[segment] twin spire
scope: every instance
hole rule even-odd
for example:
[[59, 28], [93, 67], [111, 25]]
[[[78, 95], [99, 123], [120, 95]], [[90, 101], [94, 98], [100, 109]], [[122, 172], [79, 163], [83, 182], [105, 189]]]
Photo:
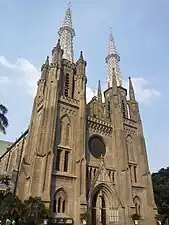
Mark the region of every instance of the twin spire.
[[122, 86], [122, 76], [120, 70], [119, 61], [120, 63], [120, 57], [117, 52], [116, 49], [115, 42], [113, 37], [111, 28], [110, 27], [109, 41], [108, 50], [108, 54], [106, 58], [106, 62], [108, 66], [107, 77], [107, 81], [108, 87], [111, 87], [112, 84], [113, 74], [114, 71], [112, 70], [115, 70], [116, 79], [117, 83], [118, 86]]
[[74, 61], [73, 43], [73, 39], [75, 35], [75, 32], [73, 28], [72, 21], [72, 15], [70, 3], [69, 1], [68, 6], [65, 15], [64, 21], [62, 26], [59, 30], [58, 34], [59, 34], [61, 48], [63, 49], [63, 58], [64, 58], [72, 62]]
[[[65, 13], [65, 16], [63, 24], [59, 30], [58, 35], [59, 33], [60, 45], [63, 50], [63, 58], [64, 58], [72, 62], [74, 61], [73, 43], [73, 39], [75, 35], [75, 32], [73, 28], [72, 21], [72, 15], [70, 2], [69, 1], [67, 9]], [[112, 87], [113, 81], [113, 79], [116, 79], [117, 86], [122, 86], [122, 76], [120, 70], [119, 61], [120, 63], [120, 57], [117, 52], [115, 42], [112, 34], [112, 30], [110, 28], [109, 41], [108, 50], [108, 54], [106, 58], [106, 62], [108, 66], [107, 77], [107, 81], [108, 87]], [[101, 99], [100, 91], [101, 92], [100, 82], [99, 80], [98, 95]], [[130, 87], [131, 85], [131, 79], [129, 78]]]

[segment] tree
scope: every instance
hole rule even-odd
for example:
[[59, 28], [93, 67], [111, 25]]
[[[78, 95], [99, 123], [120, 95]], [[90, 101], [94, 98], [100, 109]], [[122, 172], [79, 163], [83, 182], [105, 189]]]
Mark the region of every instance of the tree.
[[49, 212], [46, 208], [43, 201], [42, 202], [41, 198], [37, 197], [30, 197], [29, 199], [24, 201], [25, 208], [25, 212], [27, 219], [28, 220], [26, 220], [28, 224], [38, 224], [42, 223], [44, 219], [48, 217], [49, 213]]
[[10, 192], [5, 195], [3, 200], [0, 205], [0, 210], [2, 219], [5, 220], [8, 218], [12, 219], [12, 220], [14, 219], [17, 223], [19, 219], [22, 216], [23, 212], [24, 206], [20, 199], [16, 196], [15, 196]]
[[157, 205], [158, 211], [161, 216], [162, 220], [162, 223], [168, 224], [169, 216], [169, 167], [165, 168], [167, 169], [163, 168], [161, 169], [157, 172], [152, 174], [152, 179], [153, 187], [154, 191], [155, 201]]
[[4, 195], [2, 200], [0, 203], [0, 212], [1, 218], [3, 222], [6, 221], [7, 218], [11, 220], [15, 220], [16, 222], [16, 224], [24, 224], [33, 225], [40, 224], [42, 223], [44, 219], [48, 217], [49, 213], [48, 209], [46, 209], [44, 204], [41, 198], [37, 197], [33, 198], [34, 197], [31, 197], [23, 202], [16, 196], [13, 193], [9, 192]]
[[6, 129], [8, 125], [8, 120], [6, 116], [6, 113], [9, 111], [7, 109], [4, 105], [0, 104], [0, 131], [5, 134], [6, 134]]

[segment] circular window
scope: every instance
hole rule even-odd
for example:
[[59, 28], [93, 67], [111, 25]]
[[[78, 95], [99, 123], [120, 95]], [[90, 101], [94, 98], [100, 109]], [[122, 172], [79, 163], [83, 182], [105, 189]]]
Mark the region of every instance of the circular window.
[[98, 135], [93, 135], [89, 140], [88, 145], [90, 152], [95, 158], [100, 158], [102, 154], [102, 156], [105, 156], [106, 151], [106, 147], [102, 138], [103, 137], [101, 137]]

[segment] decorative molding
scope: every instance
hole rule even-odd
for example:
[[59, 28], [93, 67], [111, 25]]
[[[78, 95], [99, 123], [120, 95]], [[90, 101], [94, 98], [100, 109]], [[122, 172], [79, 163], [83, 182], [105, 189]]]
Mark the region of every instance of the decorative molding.
[[129, 126], [133, 128], [137, 128], [137, 122], [127, 118], [123, 118], [124, 125], [125, 125]]
[[76, 180], [77, 177], [73, 175], [69, 174], [66, 172], [56, 171], [58, 172], [53, 171], [52, 174], [52, 175], [57, 177], [57, 179], [61, 178], [63, 180]]
[[131, 135], [136, 135], [136, 133], [137, 129], [135, 128], [130, 127], [126, 125], [125, 127], [124, 125], [124, 129], [126, 136]]
[[111, 136], [113, 129], [113, 125], [109, 123], [99, 119], [91, 117], [88, 117], [88, 125], [89, 129], [91, 129], [93, 131], [104, 135]]
[[66, 107], [66, 105], [64, 105], [60, 104], [60, 115], [61, 113], [60, 117], [61, 116], [65, 114], [67, 114], [71, 116], [75, 116], [77, 114], [76, 110], [74, 110], [71, 108], [68, 107], [70, 106]]
[[70, 68], [68, 69], [73, 69], [73, 71], [76, 67], [76, 65], [75, 64], [71, 62], [66, 59], [63, 59], [62, 62], [62, 66], [65, 67]]
[[79, 100], [73, 99], [69, 97], [67, 97], [63, 95], [60, 93], [59, 97], [59, 101], [62, 102], [66, 103], [67, 105], [72, 106], [78, 108], [79, 106]]

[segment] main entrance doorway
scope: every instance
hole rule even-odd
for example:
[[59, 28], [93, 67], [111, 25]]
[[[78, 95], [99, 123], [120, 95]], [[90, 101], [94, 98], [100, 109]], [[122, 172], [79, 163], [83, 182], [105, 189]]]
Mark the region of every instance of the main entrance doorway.
[[[97, 192], [94, 196], [92, 202], [92, 225], [95, 225], [99, 223], [97, 222], [99, 222], [103, 225], [106, 225], [106, 207], [104, 195], [103, 196], [102, 192]], [[98, 221], [99, 219], [100, 221]]]
[[111, 190], [111, 188], [104, 184], [99, 184], [101, 185], [96, 186], [91, 196], [90, 206], [91, 212], [91, 216], [90, 220], [92, 224], [93, 225], [106, 225], [108, 224], [119, 225], [123, 220], [122, 210], [120, 206], [120, 203], [114, 190]]

